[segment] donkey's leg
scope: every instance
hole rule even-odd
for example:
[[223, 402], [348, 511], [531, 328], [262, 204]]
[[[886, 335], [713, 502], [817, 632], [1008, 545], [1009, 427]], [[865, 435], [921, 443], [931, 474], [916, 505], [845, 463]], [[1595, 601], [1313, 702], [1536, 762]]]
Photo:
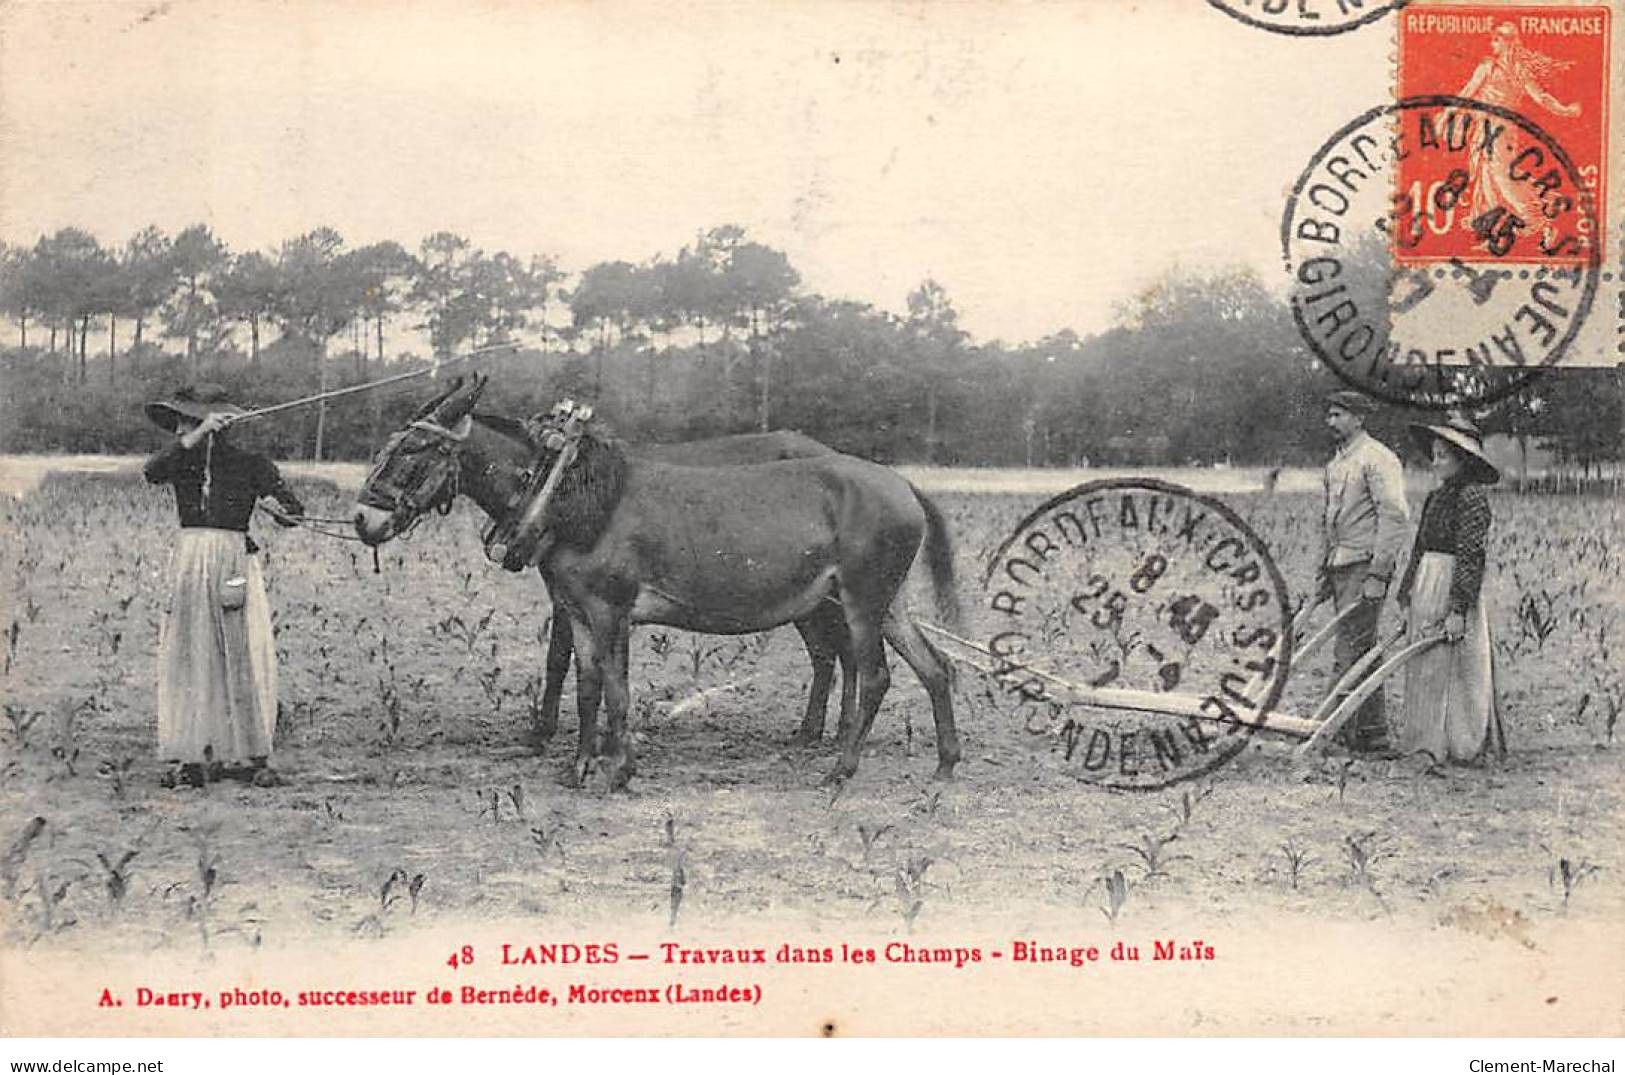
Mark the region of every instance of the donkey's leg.
[[840, 708], [837, 737], [842, 741], [856, 720], [858, 684], [855, 661], [849, 632], [844, 617], [839, 623], [837, 649], [842, 677]]
[[545, 660], [545, 682], [542, 703], [533, 732], [537, 748], [541, 748], [556, 733], [564, 681], [567, 674], [573, 651], [573, 636], [568, 615], [555, 605]]
[[597, 746], [597, 712], [602, 694], [608, 655], [585, 621], [572, 617], [569, 628], [576, 650], [577, 680], [577, 701], [579, 732], [573, 772], [577, 786], [583, 785]]
[[935, 725], [939, 763], [935, 775], [938, 779], [949, 779], [962, 754], [952, 707], [952, 669], [941, 654], [933, 647], [906, 613], [900, 598], [889, 609], [883, 622], [884, 636], [920, 678], [931, 700]]
[[628, 716], [630, 707], [629, 668], [630, 625], [625, 610], [620, 610], [601, 631], [595, 641], [595, 646], [603, 656], [603, 692], [607, 729], [604, 751], [608, 757], [610, 790], [624, 789], [635, 772], [635, 759], [628, 726]]
[[861, 749], [890, 681], [879, 618], [851, 602], [846, 605], [846, 621], [849, 629], [852, 655], [858, 671], [858, 711], [842, 736], [842, 750], [830, 780], [836, 782], [849, 778], [856, 772]]
[[[792, 741], [797, 745], [810, 746], [820, 743], [825, 725], [828, 699], [837, 655], [842, 656], [843, 664], [847, 663], [844, 651], [846, 630], [843, 616], [837, 605], [821, 605], [813, 614], [795, 624], [807, 649], [813, 668], [813, 677], [804, 718]], [[843, 708], [843, 728], [846, 721], [846, 714]], [[843, 681], [843, 704], [845, 692], [845, 681]], [[849, 680], [850, 671], [843, 668]]]

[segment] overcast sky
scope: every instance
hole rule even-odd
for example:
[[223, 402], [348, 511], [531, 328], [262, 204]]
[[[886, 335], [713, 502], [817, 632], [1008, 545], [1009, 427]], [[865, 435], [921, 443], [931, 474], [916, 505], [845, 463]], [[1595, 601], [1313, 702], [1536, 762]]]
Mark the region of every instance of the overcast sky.
[[943, 283], [975, 336], [1020, 341], [1066, 327], [1089, 333], [1109, 325], [1113, 308], [1172, 266], [1254, 265], [1272, 284], [1281, 272], [1276, 235], [1286, 188], [1327, 135], [1390, 93], [1391, 20], [1327, 38], [1292, 39], [1241, 25], [1197, 0], [1077, 3], [473, 3], [11, 2], [0, 8], [0, 238], [21, 243], [68, 224], [118, 243], [148, 222], [170, 231], [205, 221], [235, 250], [263, 248], [318, 225], [335, 226], [352, 245], [392, 238], [412, 247], [428, 232], [449, 228], [489, 250], [553, 254], [572, 272], [601, 260], [671, 254], [705, 228], [731, 222], [787, 253], [812, 290], [901, 310], [905, 294], [928, 275]]

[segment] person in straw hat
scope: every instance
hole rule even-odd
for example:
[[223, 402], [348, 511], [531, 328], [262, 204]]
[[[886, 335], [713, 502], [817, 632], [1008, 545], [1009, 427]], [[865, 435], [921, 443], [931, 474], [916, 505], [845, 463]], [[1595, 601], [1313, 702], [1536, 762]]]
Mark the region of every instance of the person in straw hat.
[[[1325, 422], [1340, 445], [1324, 471], [1324, 504], [1321, 530], [1322, 554], [1318, 576], [1319, 600], [1331, 599], [1339, 612], [1352, 608], [1338, 626], [1333, 655], [1334, 683], [1376, 642], [1380, 613], [1402, 548], [1408, 518], [1402, 465], [1393, 451], [1366, 432], [1365, 422], [1377, 405], [1362, 393], [1344, 390], [1327, 396]], [[1390, 745], [1383, 690], [1374, 691], [1340, 733], [1340, 742], [1357, 753], [1387, 755]]]
[[1413, 424], [1410, 432], [1420, 448], [1430, 455], [1439, 484], [1426, 498], [1408, 564], [1400, 583], [1398, 601], [1408, 612], [1409, 632], [1413, 638], [1440, 631], [1448, 641], [1413, 658], [1406, 670], [1403, 712], [1397, 728], [1397, 745], [1404, 754], [1426, 752], [1436, 764], [1477, 761], [1491, 746], [1504, 753], [1505, 742], [1494, 693], [1492, 648], [1481, 594], [1491, 513], [1486, 488], [1499, 480], [1499, 472], [1485, 454], [1478, 429], [1468, 420], [1454, 415], [1441, 425]]
[[178, 764], [165, 783], [198, 786], [227, 774], [265, 784], [276, 782], [269, 765], [276, 714], [276, 667], [269, 606], [248, 523], [259, 497], [273, 497], [285, 512], [277, 521], [291, 527], [305, 509], [269, 458], [234, 446], [225, 434], [232, 417], [245, 412], [229, 403], [219, 386], [203, 385], [180, 390], [172, 399], [146, 404], [146, 416], [176, 437], [144, 464], [147, 482], [172, 486], [182, 532], [172, 554], [170, 604], [161, 629], [158, 662], [158, 752], [161, 760]]

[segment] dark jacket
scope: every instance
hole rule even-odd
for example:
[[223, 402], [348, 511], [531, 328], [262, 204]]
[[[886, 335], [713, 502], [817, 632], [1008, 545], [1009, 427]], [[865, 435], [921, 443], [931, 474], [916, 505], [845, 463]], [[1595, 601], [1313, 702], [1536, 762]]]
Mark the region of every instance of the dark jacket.
[[1449, 602], [1450, 612], [1464, 614], [1477, 604], [1485, 570], [1485, 552], [1491, 515], [1487, 493], [1484, 485], [1461, 480], [1459, 476], [1442, 484], [1428, 495], [1423, 507], [1419, 527], [1399, 592], [1402, 600], [1409, 600], [1420, 558], [1425, 551], [1451, 554], [1455, 558]]
[[[206, 441], [188, 450], [177, 439], [147, 460], [143, 470], [148, 483], [172, 485], [181, 526], [212, 528], [246, 532], [257, 499], [263, 496], [273, 497], [289, 515], [303, 515], [303, 504], [286, 484], [275, 464], [262, 455], [237, 448], [217, 438], [210, 449]], [[209, 474], [207, 502], [204, 496], [204, 476], [206, 457]]]

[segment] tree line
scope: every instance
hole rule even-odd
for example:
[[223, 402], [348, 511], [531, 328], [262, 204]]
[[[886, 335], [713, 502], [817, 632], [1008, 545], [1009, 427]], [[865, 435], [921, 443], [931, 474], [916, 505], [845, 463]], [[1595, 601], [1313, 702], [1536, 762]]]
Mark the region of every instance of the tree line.
[[[219, 380], [246, 402], [265, 404], [354, 383], [482, 346], [511, 342], [514, 353], [482, 362], [494, 377], [488, 405], [511, 415], [545, 408], [562, 395], [591, 400], [617, 430], [635, 440], [674, 440], [756, 429], [797, 428], [844, 450], [886, 461], [970, 465], [1188, 464], [1287, 465], [1320, 461], [1326, 452], [1320, 398], [1340, 384], [1303, 348], [1287, 308], [1250, 270], [1172, 271], [1117, 311], [1111, 329], [1084, 337], [1066, 329], [1023, 344], [971, 339], [946, 288], [927, 278], [909, 294], [901, 314], [807, 290], [787, 256], [730, 225], [713, 228], [670, 256], [601, 262], [571, 275], [552, 256], [488, 252], [450, 231], [430, 234], [411, 249], [390, 240], [351, 248], [334, 228], [317, 228], [266, 251], [233, 252], [204, 225], [169, 236], [152, 226], [111, 247], [79, 228], [63, 228], [28, 246], [0, 246], [0, 313], [17, 327], [19, 345], [3, 353], [5, 450], [146, 450], [154, 441], [137, 405], [191, 379]], [[1487, 430], [1555, 448], [1561, 457], [1587, 469], [1620, 456], [1619, 380], [1615, 369], [1555, 371], [1483, 417]], [[410, 408], [412, 397], [367, 395], [324, 411], [298, 412], [254, 432], [266, 448], [291, 457], [363, 457]], [[1415, 416], [1394, 411], [1378, 420], [1394, 427]]]

